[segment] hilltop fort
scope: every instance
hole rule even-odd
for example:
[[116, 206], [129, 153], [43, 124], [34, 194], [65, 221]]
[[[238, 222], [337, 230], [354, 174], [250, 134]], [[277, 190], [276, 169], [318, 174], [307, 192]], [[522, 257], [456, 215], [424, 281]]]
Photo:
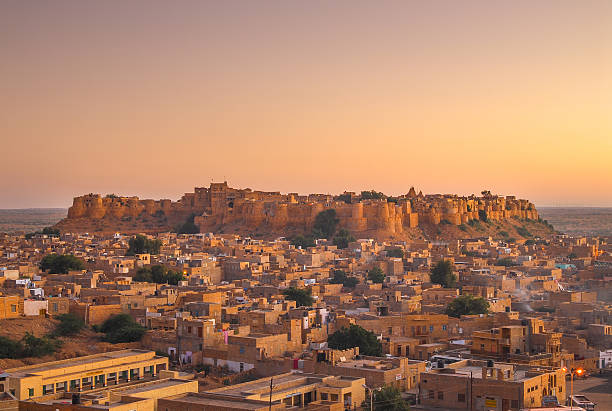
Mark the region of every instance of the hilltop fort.
[[513, 196], [496, 196], [485, 190], [481, 196], [425, 195], [411, 188], [408, 193], [397, 197], [386, 197], [382, 193], [366, 192], [360, 194], [347, 192], [337, 196], [322, 194], [301, 195], [294, 193], [267, 192], [232, 188], [224, 183], [211, 183], [210, 187], [195, 187], [194, 192], [184, 194], [178, 201], [141, 199], [137, 197], [124, 197], [109, 195], [90, 194], [74, 198], [67, 217], [56, 226], [63, 231], [87, 232], [161, 232], [171, 230], [191, 219], [201, 232], [227, 232], [281, 235], [306, 232], [311, 229], [318, 213], [328, 209], [334, 209], [339, 220], [339, 226], [348, 230], [356, 236], [367, 236], [381, 238], [401, 237], [420, 228], [442, 225], [461, 226], [477, 221], [503, 222], [512, 218], [519, 219], [538, 220], [538, 213], [534, 205], [527, 200], [517, 199]]

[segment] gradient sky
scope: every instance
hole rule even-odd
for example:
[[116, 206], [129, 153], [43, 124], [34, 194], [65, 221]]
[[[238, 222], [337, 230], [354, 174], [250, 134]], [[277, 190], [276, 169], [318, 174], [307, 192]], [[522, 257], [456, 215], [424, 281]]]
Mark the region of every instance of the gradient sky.
[[612, 206], [612, 1], [287, 1], [46, 1], [4, 0], [0, 4], [0, 208], [69, 206], [74, 196], [92, 192], [176, 199], [184, 192], [225, 179], [233, 186], [265, 190], [336, 193], [372, 188], [393, 195], [407, 192], [412, 185], [426, 193], [478, 193], [484, 189], [531, 199], [538, 205], [573, 205]]

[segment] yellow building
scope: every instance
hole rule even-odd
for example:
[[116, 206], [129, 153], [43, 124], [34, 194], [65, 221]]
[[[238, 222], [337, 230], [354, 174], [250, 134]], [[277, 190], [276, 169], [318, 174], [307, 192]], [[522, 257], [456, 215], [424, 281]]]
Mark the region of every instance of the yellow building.
[[112, 385], [121, 384], [132, 380], [150, 378], [155, 377], [159, 372], [168, 368], [168, 358], [157, 356], [153, 351], [129, 349], [34, 365], [10, 369], [5, 371], [8, 376], [4, 377], [4, 381], [0, 381], [0, 391], [11, 393], [16, 399], [23, 400], [61, 392], [79, 392]]

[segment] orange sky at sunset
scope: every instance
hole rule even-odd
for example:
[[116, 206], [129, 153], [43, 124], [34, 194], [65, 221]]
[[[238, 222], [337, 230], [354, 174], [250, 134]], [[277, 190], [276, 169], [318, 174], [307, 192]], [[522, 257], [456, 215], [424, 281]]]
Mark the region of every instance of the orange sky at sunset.
[[69, 206], [74, 196], [91, 192], [178, 199], [182, 193], [224, 178], [232, 186], [266, 190], [338, 193], [372, 188], [393, 195], [406, 193], [412, 185], [426, 193], [476, 194], [485, 189], [501, 194], [514, 194], [542, 205], [612, 206], [612, 1], [220, 1], [41, 1], [5, 0], [0, 3], [0, 130], [2, 177], [0, 181], [0, 208]]

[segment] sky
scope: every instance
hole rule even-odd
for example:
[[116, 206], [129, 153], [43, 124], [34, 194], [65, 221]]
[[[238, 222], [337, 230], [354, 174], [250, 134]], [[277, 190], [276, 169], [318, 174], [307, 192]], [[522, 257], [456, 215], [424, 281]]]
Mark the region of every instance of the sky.
[[612, 1], [467, 1], [284, 1], [137, 1], [50, 1], [2, 0], [0, 6], [0, 208], [68, 207], [73, 197], [91, 192], [173, 199], [213, 181], [226, 181], [233, 187], [271, 191], [333, 193], [374, 189], [390, 195], [406, 194], [411, 186], [426, 193], [454, 193], [465, 195], [484, 191], [530, 199], [537, 205], [612, 206]]

